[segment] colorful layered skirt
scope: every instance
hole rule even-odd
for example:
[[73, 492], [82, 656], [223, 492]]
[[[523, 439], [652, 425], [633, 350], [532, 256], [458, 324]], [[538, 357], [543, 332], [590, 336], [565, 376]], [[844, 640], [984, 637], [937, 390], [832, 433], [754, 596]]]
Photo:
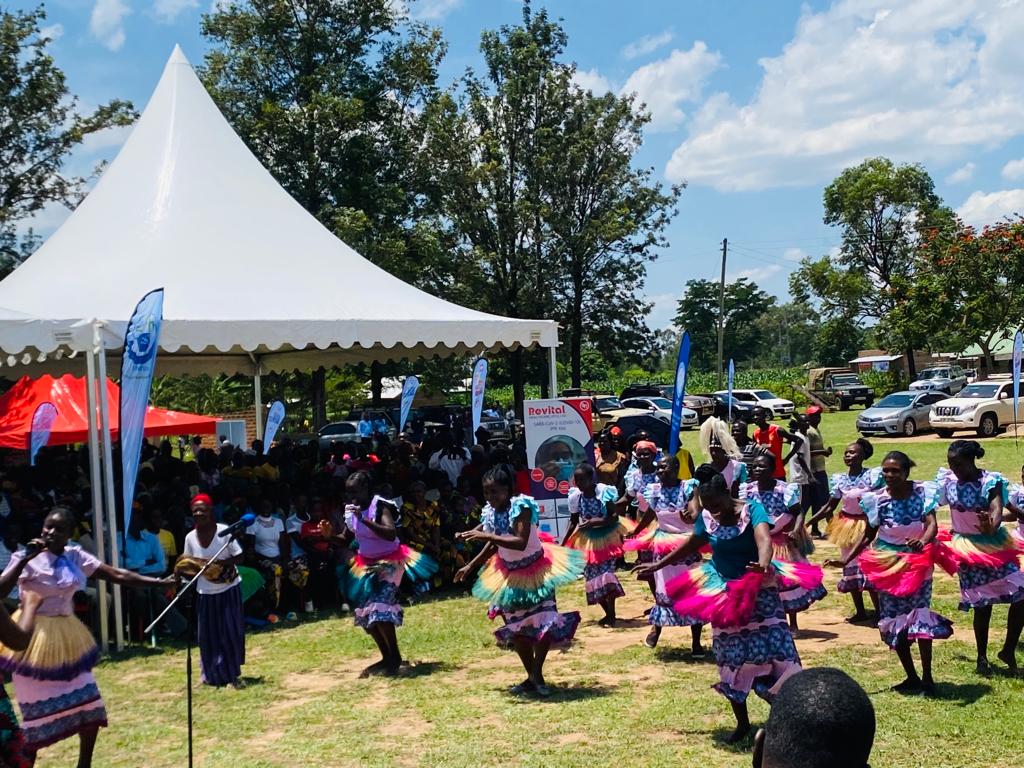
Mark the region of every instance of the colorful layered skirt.
[[940, 532], [939, 540], [949, 551], [956, 564], [961, 594], [959, 609], [963, 611], [1005, 603], [1014, 603], [1024, 600], [1024, 573], [1020, 571], [1019, 561], [1024, 545], [1006, 529], [1001, 527], [991, 534], [967, 534]]
[[[828, 540], [839, 547], [842, 559], [846, 559], [860, 541], [867, 527], [866, 517], [850, 515], [840, 511], [829, 523], [826, 533]], [[837, 586], [837, 590], [842, 593], [860, 592], [871, 589], [856, 559], [844, 567], [842, 576]]]
[[[33, 635], [27, 648], [19, 652], [0, 646], [0, 668], [12, 675], [14, 691], [22, 714], [22, 729], [27, 751], [33, 752], [79, 733], [107, 725], [106, 711], [92, 672], [100, 653], [88, 628], [75, 617], [70, 616], [37, 616]], [[15, 612], [13, 619], [17, 621], [20, 612]]]
[[873, 547], [864, 551], [859, 558], [860, 565], [866, 579], [879, 596], [879, 632], [884, 643], [894, 650], [904, 637], [907, 641], [948, 639], [953, 633], [952, 621], [931, 610], [933, 566], [939, 565], [948, 571], [952, 568], [945, 548], [933, 542], [916, 552], [877, 541]]
[[379, 622], [401, 626], [403, 622], [403, 610], [398, 600], [398, 592], [403, 576], [408, 576], [413, 582], [426, 582], [438, 571], [438, 564], [430, 557], [402, 544], [390, 553], [377, 558], [366, 557], [356, 552], [349, 565], [349, 577], [346, 583], [348, 598], [355, 607], [354, 618], [356, 626], [366, 629]]
[[727, 580], [718, 571], [711, 560], [680, 574], [668, 584], [669, 596], [675, 599], [675, 609], [678, 614], [695, 616], [713, 625], [713, 651], [719, 671], [719, 682], [712, 687], [732, 702], [743, 703], [752, 691], [770, 702], [785, 680], [800, 670], [801, 665], [779, 592], [779, 585], [792, 586], [795, 582], [808, 589], [821, 582], [821, 569], [809, 564], [773, 563], [776, 573], [768, 576], [757, 573], [748, 573], [736, 579]]
[[[807, 588], [797, 581], [779, 587], [779, 595], [786, 614], [804, 612], [814, 603], [821, 600], [828, 594], [823, 584], [819, 582]], [[802, 526], [797, 529], [798, 536], [795, 542], [785, 533], [772, 535], [773, 557], [776, 561], [805, 564], [809, 562], [806, 555], [813, 552], [813, 543]]]
[[516, 640], [523, 638], [533, 643], [548, 642], [554, 648], [565, 648], [571, 643], [581, 619], [579, 612], [560, 613], [557, 608], [555, 594], [558, 587], [576, 581], [584, 570], [586, 559], [583, 552], [539, 541], [539, 547], [531, 553], [513, 553], [522, 556], [518, 559], [511, 559], [512, 552], [500, 550], [488, 561], [474, 585], [472, 592], [474, 596], [490, 605], [489, 618], [502, 617], [504, 625], [494, 632], [497, 643], [501, 648], [513, 648]]
[[697, 567], [704, 561], [699, 553], [692, 556], [683, 562], [669, 565], [659, 570], [654, 573], [652, 582], [655, 604], [648, 615], [648, 623], [654, 626], [664, 627], [701, 626], [704, 622], [700, 619], [693, 616], [681, 614], [676, 611], [673, 599], [669, 596], [668, 585], [672, 581], [684, 571]]
[[566, 542], [566, 546], [583, 553], [586, 560], [583, 573], [585, 584], [586, 597], [588, 605], [594, 605], [610, 598], [622, 597], [625, 593], [615, 573], [616, 563], [623, 553], [623, 540], [635, 527], [635, 523], [625, 518], [617, 518], [614, 522], [604, 526], [580, 530], [576, 529]]
[[12, 703], [3, 687], [0, 685], [0, 768], [30, 768], [31, 763], [26, 753], [25, 737], [19, 725]]

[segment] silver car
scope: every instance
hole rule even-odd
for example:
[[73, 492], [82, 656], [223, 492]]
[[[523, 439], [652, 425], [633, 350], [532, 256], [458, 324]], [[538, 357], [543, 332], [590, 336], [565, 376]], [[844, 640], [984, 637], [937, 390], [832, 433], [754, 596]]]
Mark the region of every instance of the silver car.
[[[657, 413], [670, 421], [673, 404], [671, 400], [661, 397], [649, 397], [643, 396], [630, 398], [621, 401], [623, 407], [628, 408], [646, 409]], [[697, 412], [684, 406], [681, 410], [681, 421], [680, 425], [682, 429], [694, 429], [700, 424]]]
[[864, 436], [881, 435], [901, 435], [910, 437], [923, 430], [930, 428], [929, 412], [932, 405], [949, 397], [943, 392], [919, 391], [903, 391], [890, 394], [862, 412], [858, 417], [856, 423], [857, 430]]

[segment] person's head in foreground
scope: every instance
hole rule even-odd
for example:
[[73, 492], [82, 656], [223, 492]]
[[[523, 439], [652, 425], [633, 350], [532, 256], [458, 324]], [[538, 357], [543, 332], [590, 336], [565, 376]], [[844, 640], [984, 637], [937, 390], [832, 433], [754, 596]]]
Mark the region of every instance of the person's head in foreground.
[[773, 703], [768, 720], [755, 737], [753, 760], [753, 768], [867, 768], [876, 726], [874, 709], [867, 695], [858, 683], [841, 670], [833, 668], [813, 668], [796, 673], [783, 684]]

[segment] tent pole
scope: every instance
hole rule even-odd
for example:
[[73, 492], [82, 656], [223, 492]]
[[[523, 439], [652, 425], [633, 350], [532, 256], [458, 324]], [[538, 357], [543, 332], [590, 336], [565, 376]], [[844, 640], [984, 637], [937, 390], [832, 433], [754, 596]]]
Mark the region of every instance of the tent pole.
[[252, 357], [255, 368], [254, 379], [255, 431], [256, 440], [262, 440], [263, 436], [263, 425], [261, 379], [261, 366], [258, 358]]
[[[96, 372], [95, 349], [90, 345], [86, 351], [87, 375], [86, 383], [88, 426], [88, 445], [90, 464], [90, 482], [92, 494], [93, 516], [93, 531], [95, 554], [101, 561], [105, 562], [105, 549], [103, 516], [102, 481], [100, 465], [95, 380]], [[102, 653], [109, 652], [108, 627], [107, 596], [106, 582], [100, 579], [96, 579], [101, 646]]]
[[549, 348], [549, 396], [552, 398], [558, 398], [557, 375], [557, 347], [553, 346]]
[[[103, 453], [104, 485], [107, 502], [107, 514], [111, 545], [111, 564], [115, 569], [120, 567], [121, 535], [118, 530], [117, 511], [117, 501], [114, 482], [112, 448], [107, 391], [107, 376], [105, 346], [102, 341], [99, 325], [95, 324], [94, 329], [96, 343], [98, 368], [97, 375], [100, 384], [98, 389]], [[122, 651], [124, 647], [124, 626], [122, 610], [122, 593], [120, 585], [114, 583], [113, 588], [115, 643], [116, 651]]]

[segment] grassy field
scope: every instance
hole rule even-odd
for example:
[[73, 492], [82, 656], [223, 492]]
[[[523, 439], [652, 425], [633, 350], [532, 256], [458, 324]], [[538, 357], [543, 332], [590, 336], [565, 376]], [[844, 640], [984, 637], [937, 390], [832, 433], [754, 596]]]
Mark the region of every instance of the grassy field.
[[[624, 620], [615, 631], [598, 627], [599, 609], [585, 607], [581, 583], [559, 594], [561, 609], [580, 609], [585, 619], [573, 649], [550, 657], [547, 676], [556, 693], [545, 702], [510, 697], [506, 688], [522, 678], [515, 656], [494, 647], [484, 606], [467, 597], [433, 600], [409, 608], [398, 637], [412, 666], [398, 679], [358, 680], [358, 672], [374, 659], [372, 641], [347, 618], [332, 617], [249, 635], [245, 691], [195, 689], [197, 766], [283, 766], [512, 766], [702, 766], [749, 766], [749, 743], [730, 748], [721, 741], [733, 726], [727, 703], [709, 688], [716, 679], [715, 665], [688, 658], [689, 630], [667, 630], [656, 652], [642, 646], [647, 589], [623, 576], [629, 597], [620, 604]], [[969, 615], [956, 611], [956, 582], [943, 574], [936, 579], [935, 609], [955, 620], [956, 637], [936, 645], [937, 698], [902, 697], [887, 690], [902, 678], [896, 658], [881, 645], [876, 631], [843, 622], [851, 607], [847, 598], [834, 592], [801, 618], [804, 631], [797, 641], [805, 666], [838, 666], [853, 675], [872, 696], [879, 724], [871, 765], [897, 768], [938, 765], [950, 768], [1022, 765], [1018, 728], [1024, 713], [1024, 680], [997, 674], [987, 681], [976, 677]], [[97, 675], [112, 721], [100, 737], [95, 765], [113, 768], [178, 768], [186, 764], [184, 650], [137, 651], [99, 665]], [[904, 446], [919, 465], [918, 478], [932, 477], [944, 456], [946, 442], [919, 440]], [[853, 414], [827, 415], [822, 431], [837, 450], [828, 469], [841, 469], [841, 446], [853, 438]], [[1015, 475], [1019, 462], [1011, 439], [988, 440], [987, 466]], [[72, 765], [76, 743], [66, 742], [41, 753], [40, 768]], [[997, 607], [993, 622], [993, 655], [1001, 643], [1006, 611]], [[751, 697], [754, 723], [764, 722], [768, 706]], [[815, 560], [836, 554], [831, 545], [822, 545]], [[898, 441], [878, 441], [877, 458]], [[830, 587], [838, 574], [828, 572]]]

